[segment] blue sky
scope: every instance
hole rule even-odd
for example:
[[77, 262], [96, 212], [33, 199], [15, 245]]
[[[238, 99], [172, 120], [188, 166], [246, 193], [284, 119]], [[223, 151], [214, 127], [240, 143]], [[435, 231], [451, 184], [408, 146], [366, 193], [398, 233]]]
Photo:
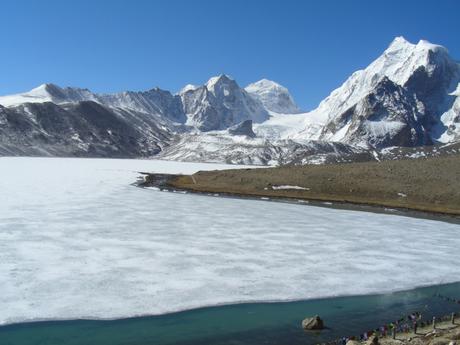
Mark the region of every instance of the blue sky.
[[45, 0], [39, 1], [3, 0], [0, 5], [2, 16], [0, 23], [0, 95], [25, 91], [45, 82], [52, 82], [62, 86], [86, 87], [96, 92], [108, 92], [149, 89], [156, 86], [176, 92], [186, 83], [201, 84], [214, 75], [225, 73], [233, 77], [242, 86], [262, 78], [272, 79], [288, 87], [299, 105], [305, 109], [312, 109], [355, 70], [365, 67], [385, 49], [395, 36], [401, 35], [414, 42], [423, 39], [446, 46], [454, 58], [460, 60], [460, 27], [458, 23], [460, 0], [419, 1], [321, 0], [314, 1], [198, 0], [192, 1], [90, 0]]

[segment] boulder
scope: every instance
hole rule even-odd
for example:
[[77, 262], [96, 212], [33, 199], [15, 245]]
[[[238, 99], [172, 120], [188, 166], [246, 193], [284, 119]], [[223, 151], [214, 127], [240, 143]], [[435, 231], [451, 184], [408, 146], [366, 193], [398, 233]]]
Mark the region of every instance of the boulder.
[[305, 330], [320, 330], [324, 328], [324, 324], [322, 319], [317, 315], [316, 316], [304, 319], [302, 322], [302, 328]]

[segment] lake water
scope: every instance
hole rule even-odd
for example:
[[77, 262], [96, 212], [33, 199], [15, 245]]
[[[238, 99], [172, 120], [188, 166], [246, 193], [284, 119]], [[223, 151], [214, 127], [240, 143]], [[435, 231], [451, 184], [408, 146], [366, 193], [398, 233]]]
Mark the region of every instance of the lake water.
[[[329, 341], [345, 336], [356, 335], [396, 320], [417, 311], [421, 312], [424, 319], [429, 320], [433, 317], [460, 311], [460, 306], [432, 296], [439, 293], [460, 299], [460, 283], [382, 295], [347, 297], [283, 303], [247, 304], [206, 308], [159, 316], [106, 321], [76, 321], [44, 322], [0, 327], [0, 344], [5, 345], [133, 345], [201, 345], [205, 344], [226, 345], [253, 345], [258, 344], [287, 345], [303, 345]], [[301, 329], [300, 322], [304, 317], [317, 314], [322, 315], [328, 329], [318, 332], [305, 332]]]
[[[246, 302], [305, 300], [338, 296], [385, 293], [418, 287], [459, 281], [460, 274], [460, 228], [458, 224], [383, 214], [260, 201], [224, 198], [162, 192], [138, 188], [132, 185], [142, 171], [170, 173], [190, 173], [198, 170], [227, 168], [229, 166], [140, 160], [73, 159], [52, 158], [0, 158], [0, 323], [9, 324], [43, 320], [86, 319], [110, 319], [149, 315], [158, 315], [208, 306]], [[84, 327], [129, 326], [133, 320], [111, 322], [67, 322], [60, 329]], [[174, 315], [179, 318], [208, 313], [208, 308]], [[170, 323], [177, 329], [177, 319], [160, 315], [158, 321]], [[255, 305], [262, 310], [273, 306]], [[221, 307], [232, 312], [233, 307]]]

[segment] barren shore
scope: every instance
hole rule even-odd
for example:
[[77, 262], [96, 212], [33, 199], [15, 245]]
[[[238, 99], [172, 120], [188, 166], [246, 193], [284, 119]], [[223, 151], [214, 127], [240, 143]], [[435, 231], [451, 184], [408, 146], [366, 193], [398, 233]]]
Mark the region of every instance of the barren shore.
[[405, 160], [342, 164], [295, 166], [286, 166], [262, 169], [238, 169], [215, 171], [201, 171], [191, 175], [163, 175], [147, 174], [144, 184], [201, 193], [216, 193], [226, 196], [268, 198], [272, 200], [284, 200], [322, 202], [331, 202], [338, 204], [373, 206], [426, 212], [441, 215], [460, 216], [460, 155], [455, 156]]

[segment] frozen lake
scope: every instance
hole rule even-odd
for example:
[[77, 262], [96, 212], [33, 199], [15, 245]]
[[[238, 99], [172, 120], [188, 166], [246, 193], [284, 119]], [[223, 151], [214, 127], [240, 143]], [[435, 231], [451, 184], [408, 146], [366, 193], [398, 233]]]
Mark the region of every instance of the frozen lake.
[[172, 173], [190, 173], [198, 170], [226, 168], [222, 165], [198, 164], [141, 160], [70, 159], [53, 158], [0, 158], [0, 324], [30, 320], [92, 318], [119, 318], [128, 316], [158, 314], [204, 306], [249, 301], [266, 301], [300, 299], [385, 292], [456, 281], [460, 275], [460, 226], [455, 224], [397, 216], [298, 205], [161, 192], [131, 186], [141, 171]]

